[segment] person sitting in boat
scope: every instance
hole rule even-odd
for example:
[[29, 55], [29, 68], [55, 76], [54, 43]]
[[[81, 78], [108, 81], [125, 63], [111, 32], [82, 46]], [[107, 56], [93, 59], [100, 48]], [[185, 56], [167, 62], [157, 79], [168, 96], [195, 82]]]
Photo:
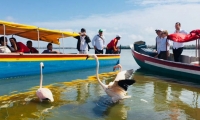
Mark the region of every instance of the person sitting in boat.
[[86, 30], [83, 28], [82, 27], [80, 34], [79, 32], [80, 35], [73, 38], [76, 38], [78, 40], [77, 43], [77, 49], [79, 52], [79, 54], [87, 54], [90, 48], [89, 44], [91, 41], [88, 35], [86, 35]]
[[32, 47], [32, 41], [27, 41], [27, 44], [26, 44], [28, 48], [29, 48], [31, 53], [39, 53], [39, 52], [36, 48]]
[[116, 36], [112, 41], [111, 39], [110, 43], [108, 43], [106, 50], [106, 54], [118, 54], [119, 50], [117, 47], [117, 44], [121, 37], [121, 35], [116, 35]]
[[30, 53], [30, 49], [25, 45], [21, 42], [17, 42], [15, 38], [13, 37], [10, 38], [11, 48], [12, 53], [13, 52], [17, 52]]
[[167, 59], [169, 55], [169, 51], [170, 47], [169, 40], [167, 40], [168, 32], [169, 31], [166, 30], [162, 31], [160, 40], [159, 38], [158, 40], [157, 38], [157, 46], [158, 52], [157, 50], [158, 54], [157, 56], [160, 60], [161, 59], [167, 60]]
[[61, 54], [61, 53], [57, 51], [53, 51], [53, 47], [52, 43], [48, 43], [47, 48], [47, 50], [45, 50], [41, 53], [45, 53], [56, 54]]
[[[1, 43], [0, 49], [0, 53], [11, 53], [11, 51], [8, 47], [7, 42], [7, 38], [6, 37], [2, 36], [1, 38], [0, 36], [0, 45]], [[5, 40], [3, 39], [5, 38]]]

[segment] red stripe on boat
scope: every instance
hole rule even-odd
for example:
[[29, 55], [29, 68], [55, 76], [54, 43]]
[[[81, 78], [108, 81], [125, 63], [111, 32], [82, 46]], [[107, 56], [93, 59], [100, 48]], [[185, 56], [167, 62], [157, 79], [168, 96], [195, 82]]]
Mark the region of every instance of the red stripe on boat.
[[136, 58], [143, 62], [146, 60], [151, 62], [160, 64], [172, 67], [182, 68], [184, 69], [193, 70], [200, 71], [200, 67], [198, 66], [191, 65], [189, 64], [179, 63], [171, 61], [162, 60], [155, 58], [150, 57], [139, 53], [132, 50], [132, 52], [135, 58]]

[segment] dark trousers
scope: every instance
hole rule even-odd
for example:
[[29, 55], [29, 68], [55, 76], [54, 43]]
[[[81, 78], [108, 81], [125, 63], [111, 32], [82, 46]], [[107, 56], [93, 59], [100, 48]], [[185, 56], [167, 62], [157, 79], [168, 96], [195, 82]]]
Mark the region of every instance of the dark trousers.
[[167, 51], [161, 51], [158, 56], [159, 59], [162, 59], [167, 60], [168, 56], [167, 58]]
[[103, 54], [103, 50], [101, 50], [95, 49], [95, 54]]
[[180, 57], [182, 53], [183, 49], [183, 47], [177, 49], [173, 49], [174, 59], [175, 62], [181, 62]]
[[113, 54], [113, 50], [111, 49], [106, 49], [106, 54]]

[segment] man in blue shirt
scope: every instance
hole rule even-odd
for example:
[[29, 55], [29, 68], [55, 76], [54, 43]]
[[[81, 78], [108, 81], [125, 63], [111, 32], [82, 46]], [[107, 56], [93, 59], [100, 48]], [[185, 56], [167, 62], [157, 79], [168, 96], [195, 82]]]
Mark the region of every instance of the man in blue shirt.
[[57, 51], [53, 51], [52, 49], [53, 49], [52, 43], [48, 43], [47, 48], [47, 50], [45, 50], [41, 53], [46, 53], [57, 54], [61, 54], [61, 53]]

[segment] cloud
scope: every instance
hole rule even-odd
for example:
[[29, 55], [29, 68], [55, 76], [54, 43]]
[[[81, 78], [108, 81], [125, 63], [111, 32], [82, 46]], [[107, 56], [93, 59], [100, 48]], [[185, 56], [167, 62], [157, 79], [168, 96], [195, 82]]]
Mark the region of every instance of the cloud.
[[187, 4], [196, 3], [200, 3], [200, 0], [127, 0], [128, 3], [133, 3], [135, 5], [140, 5], [144, 6], [149, 5], [158, 5], [173, 4]]
[[131, 34], [133, 35], [129, 35], [129, 38], [136, 41], [138, 40], [142, 40], [144, 38], [142, 36], [138, 35], [137, 35]]
[[[200, 18], [197, 14], [200, 9], [200, 4], [195, 4], [199, 1], [194, 0], [182, 2], [183, 3], [189, 2], [186, 4], [175, 4], [180, 1], [176, 0], [173, 2], [170, 0], [164, 2], [167, 2], [171, 4], [156, 5], [148, 7], [141, 7], [138, 9], [112, 14], [108, 14], [94, 15], [82, 17], [76, 17], [70, 20], [65, 20], [46, 22], [38, 22], [30, 23], [31, 25], [35, 25], [41, 27], [52, 29], [63, 30], [68, 30], [72, 31], [79, 32], [82, 27], [87, 29], [86, 30], [91, 39], [97, 34], [99, 29], [105, 29], [104, 33], [107, 43], [114, 38], [116, 34], [121, 34], [122, 38], [118, 44], [125, 45], [133, 44], [132, 43], [137, 40], [144, 40], [147, 44], [151, 45], [155, 45], [155, 39], [156, 35], [154, 30], [158, 28], [162, 28], [169, 31], [169, 33], [173, 33], [175, 29], [174, 26], [175, 22], [181, 22], [182, 27], [185, 31], [190, 32], [191, 30], [200, 28], [199, 24]], [[65, 38], [65, 46], [76, 47], [76, 39], [70, 38]], [[160, 4], [159, 0], [151, 0], [154, 2]], [[140, 4], [144, 2], [148, 0], [142, 0]], [[46, 45], [48, 43], [45, 43], [45, 47]], [[186, 44], [192, 44], [191, 43]]]
[[10, 22], [14, 22], [16, 20], [11, 16], [7, 16], [5, 19], [5, 20]]

